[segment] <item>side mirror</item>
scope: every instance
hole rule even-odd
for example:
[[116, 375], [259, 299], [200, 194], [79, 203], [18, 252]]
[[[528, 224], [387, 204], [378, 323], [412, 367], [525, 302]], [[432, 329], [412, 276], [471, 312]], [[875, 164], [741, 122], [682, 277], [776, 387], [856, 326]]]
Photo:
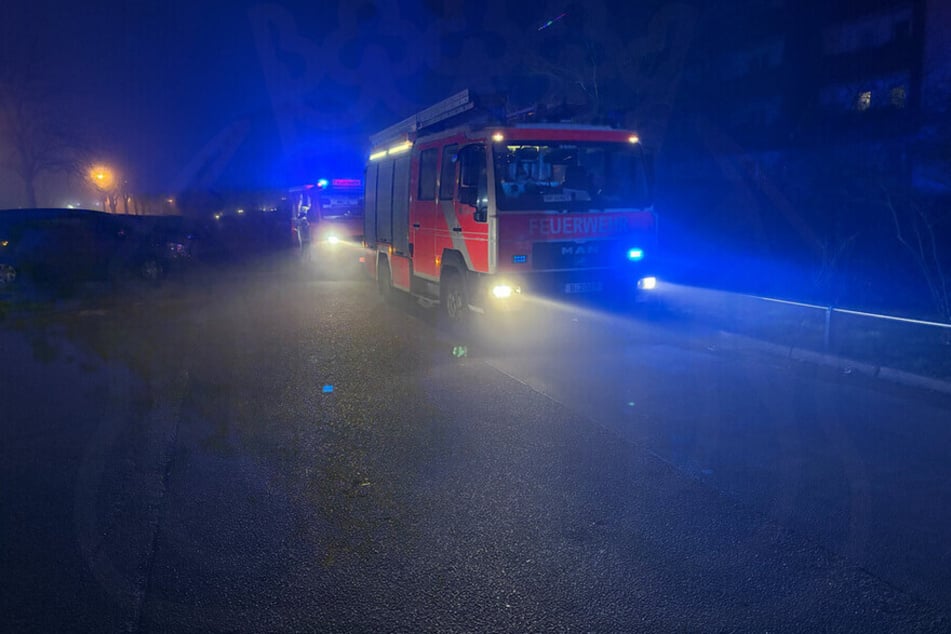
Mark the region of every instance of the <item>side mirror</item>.
[[473, 213], [473, 218], [475, 222], [481, 223], [485, 223], [487, 220], [487, 209], [483, 208], [477, 208]]
[[477, 206], [478, 194], [476, 187], [464, 186], [460, 187], [459, 196], [459, 201], [463, 204], [469, 205], [474, 207]]

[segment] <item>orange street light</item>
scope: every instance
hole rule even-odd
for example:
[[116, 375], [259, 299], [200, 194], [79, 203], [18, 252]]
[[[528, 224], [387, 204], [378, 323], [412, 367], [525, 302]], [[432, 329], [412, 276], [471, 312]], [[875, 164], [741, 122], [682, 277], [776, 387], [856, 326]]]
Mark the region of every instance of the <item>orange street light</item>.
[[114, 187], [116, 180], [116, 175], [112, 169], [104, 165], [95, 165], [90, 168], [88, 175], [92, 183], [99, 189], [105, 191], [110, 190]]

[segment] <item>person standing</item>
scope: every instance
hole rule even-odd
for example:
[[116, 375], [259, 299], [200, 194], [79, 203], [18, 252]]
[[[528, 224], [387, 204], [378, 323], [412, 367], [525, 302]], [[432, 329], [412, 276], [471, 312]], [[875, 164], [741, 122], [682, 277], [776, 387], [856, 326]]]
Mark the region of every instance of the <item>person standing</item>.
[[306, 211], [301, 211], [298, 217], [297, 234], [302, 257], [310, 260], [310, 246], [311, 236], [309, 220], [308, 220]]

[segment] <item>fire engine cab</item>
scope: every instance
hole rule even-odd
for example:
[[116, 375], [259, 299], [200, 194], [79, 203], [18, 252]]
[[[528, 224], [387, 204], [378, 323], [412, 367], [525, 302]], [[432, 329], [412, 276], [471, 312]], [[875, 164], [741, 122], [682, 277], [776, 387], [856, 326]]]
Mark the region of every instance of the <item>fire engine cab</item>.
[[316, 182], [291, 189], [288, 193], [290, 204], [290, 225], [294, 244], [298, 241], [296, 233], [300, 224], [301, 214], [307, 218], [312, 241], [319, 245], [325, 244], [332, 246], [343, 243], [360, 244], [363, 232], [363, 183], [358, 178], [335, 178], [331, 179], [321, 179]]
[[606, 127], [568, 123], [536, 122], [528, 110], [514, 115], [491, 113], [467, 89], [373, 136], [365, 181], [364, 242], [370, 251], [366, 259], [368, 270], [386, 297], [396, 289], [409, 292], [425, 302], [438, 303], [451, 320], [461, 319], [467, 312], [503, 309], [536, 294], [566, 297], [596, 293], [625, 298], [654, 287], [657, 281], [650, 273], [656, 244], [656, 221], [651, 201], [650, 164], [635, 132]]

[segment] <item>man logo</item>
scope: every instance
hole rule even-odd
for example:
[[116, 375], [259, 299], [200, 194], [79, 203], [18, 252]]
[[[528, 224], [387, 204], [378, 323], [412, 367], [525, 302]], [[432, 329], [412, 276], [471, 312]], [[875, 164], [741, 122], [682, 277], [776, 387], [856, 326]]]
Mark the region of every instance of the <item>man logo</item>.
[[586, 245], [582, 244], [577, 245], [561, 246], [561, 255], [566, 256], [573, 256], [595, 254], [599, 252], [599, 246], [595, 244]]

